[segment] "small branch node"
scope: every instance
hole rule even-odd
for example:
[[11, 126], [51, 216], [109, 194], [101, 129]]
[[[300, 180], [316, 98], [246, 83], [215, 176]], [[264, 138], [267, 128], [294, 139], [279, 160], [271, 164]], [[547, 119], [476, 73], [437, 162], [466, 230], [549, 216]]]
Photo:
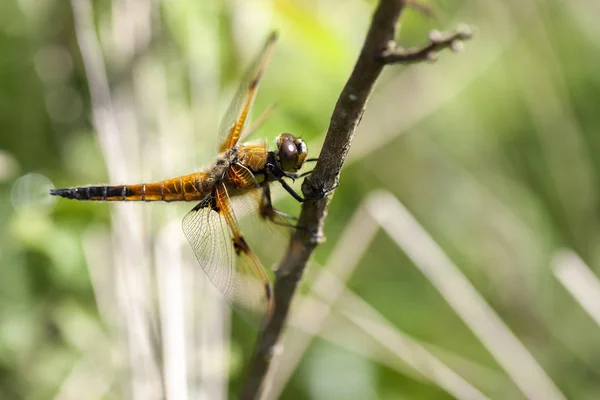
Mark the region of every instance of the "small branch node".
[[386, 49], [385, 48], [384, 52], [393, 52], [394, 50], [398, 48], [398, 46], [394, 40], [391, 40], [387, 42]]
[[459, 35], [462, 40], [467, 40], [472, 38], [475, 32], [475, 28], [469, 25], [465, 24], [459, 24], [456, 29], [456, 33]]
[[438, 30], [431, 30], [429, 34], [429, 38], [432, 44], [433, 43], [438, 43], [442, 42], [444, 37], [442, 33]]
[[426, 54], [426, 61], [433, 63], [437, 61], [439, 58], [439, 54], [435, 52], [430, 52]]
[[455, 40], [451, 43], [450, 47], [453, 52], [457, 53], [463, 50], [464, 48], [464, 42], [460, 40]]

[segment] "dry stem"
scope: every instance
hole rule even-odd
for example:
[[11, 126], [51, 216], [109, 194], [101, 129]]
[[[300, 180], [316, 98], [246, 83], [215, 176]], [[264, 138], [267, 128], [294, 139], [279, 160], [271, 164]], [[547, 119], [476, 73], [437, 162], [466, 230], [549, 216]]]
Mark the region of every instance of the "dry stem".
[[[351, 75], [340, 95], [332, 115], [323, 147], [317, 163], [311, 175], [302, 184], [303, 194], [308, 198], [315, 198], [337, 184], [342, 166], [348, 153], [355, 130], [360, 121], [370, 94], [379, 75], [386, 64], [407, 63], [432, 60], [432, 55], [445, 48], [458, 49], [458, 41], [469, 39], [472, 34], [472, 29], [463, 27], [450, 34], [432, 33], [429, 43], [421, 48], [408, 50], [398, 47], [395, 43], [397, 22], [408, 2], [399, 0], [380, 0], [375, 12], [361, 52]], [[267, 389], [264, 382], [278, 339], [282, 331], [296, 287], [303, 274], [304, 269], [316, 246], [323, 239], [323, 226], [331, 196], [329, 195], [317, 200], [306, 201], [303, 205], [298, 225], [308, 228], [294, 231], [289, 247], [276, 273], [274, 292], [274, 313], [261, 332], [248, 369], [248, 374], [240, 396], [243, 400], [259, 398]]]

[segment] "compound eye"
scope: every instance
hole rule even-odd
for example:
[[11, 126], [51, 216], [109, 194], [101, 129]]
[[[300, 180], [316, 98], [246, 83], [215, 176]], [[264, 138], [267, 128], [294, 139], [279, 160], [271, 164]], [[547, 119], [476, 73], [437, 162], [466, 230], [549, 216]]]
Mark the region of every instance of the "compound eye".
[[298, 151], [294, 141], [288, 138], [283, 138], [279, 144], [278, 158], [281, 169], [287, 172], [294, 172], [298, 169], [296, 167], [298, 163]]
[[297, 162], [295, 169], [298, 170], [302, 167], [307, 157], [308, 153], [307, 147], [305, 143], [302, 139], [298, 138], [294, 141], [298, 153], [298, 157]]

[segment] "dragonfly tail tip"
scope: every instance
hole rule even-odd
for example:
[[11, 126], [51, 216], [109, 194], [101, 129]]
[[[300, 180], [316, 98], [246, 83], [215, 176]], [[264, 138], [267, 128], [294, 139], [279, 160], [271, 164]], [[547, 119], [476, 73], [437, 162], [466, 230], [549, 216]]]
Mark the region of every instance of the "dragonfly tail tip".
[[50, 192], [50, 194], [54, 196], [58, 196], [66, 198], [73, 198], [75, 197], [72, 189], [51, 189]]

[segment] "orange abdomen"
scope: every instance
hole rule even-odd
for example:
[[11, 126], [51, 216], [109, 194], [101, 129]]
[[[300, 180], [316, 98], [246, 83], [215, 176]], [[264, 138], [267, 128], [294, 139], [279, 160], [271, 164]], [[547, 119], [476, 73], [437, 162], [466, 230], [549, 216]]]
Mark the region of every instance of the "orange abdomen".
[[213, 185], [207, 174], [202, 172], [191, 174], [153, 183], [148, 183], [128, 185], [108, 186], [93, 186], [59, 189], [52, 190], [51, 194], [71, 199], [97, 201], [187, 201], [202, 200], [211, 192]]

